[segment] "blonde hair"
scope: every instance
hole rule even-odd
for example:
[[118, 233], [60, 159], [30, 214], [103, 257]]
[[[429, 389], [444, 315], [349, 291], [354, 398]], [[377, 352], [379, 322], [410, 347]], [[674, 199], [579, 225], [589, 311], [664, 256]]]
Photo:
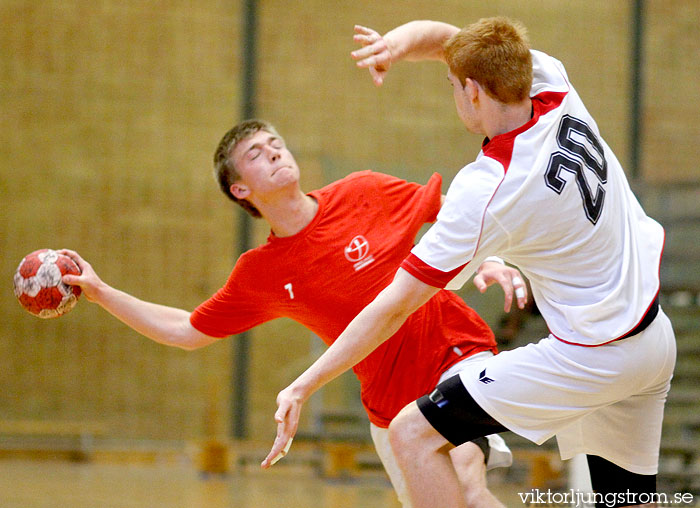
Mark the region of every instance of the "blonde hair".
[[519, 102], [529, 97], [532, 80], [532, 58], [526, 29], [522, 24], [504, 17], [495, 17], [482, 19], [464, 28], [447, 40], [444, 45], [446, 60], [451, 72], [464, 86], [467, 78], [477, 81], [492, 98], [506, 104]]

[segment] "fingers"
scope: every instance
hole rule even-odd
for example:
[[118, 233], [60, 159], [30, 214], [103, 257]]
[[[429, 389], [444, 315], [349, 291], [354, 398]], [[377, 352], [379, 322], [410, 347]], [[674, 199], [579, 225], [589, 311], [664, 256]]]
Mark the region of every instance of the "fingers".
[[[376, 36], [372, 35], [353, 35], [353, 41], [360, 44], [363, 48], [363, 49], [376, 42], [380, 39]], [[359, 49], [353, 52], [353, 54], [361, 50]]]
[[383, 84], [383, 80], [385, 72], [377, 70], [377, 68], [373, 67], [369, 67], [369, 71], [372, 77], [373, 81], [376, 86], [380, 86]]
[[272, 458], [268, 467], [270, 467], [275, 464], [284, 457], [288, 454], [289, 450], [291, 447], [293, 441], [293, 437], [290, 437], [281, 451]]
[[84, 261], [79, 254], [75, 251], [68, 249], [59, 249], [57, 252], [60, 254], [68, 256], [76, 262], [76, 264], [79, 264], [79, 262], [84, 262]]
[[61, 279], [63, 283], [68, 285], [71, 286], [75, 286], [80, 284], [78, 284], [79, 278], [81, 276], [75, 275], [71, 275], [65, 274], [67, 275], [63, 275]]
[[70, 257], [78, 266], [82, 274], [85, 270], [89, 265], [77, 252], [69, 249], [61, 249], [57, 251], [60, 254]]
[[293, 441], [293, 437], [286, 438], [282, 435], [278, 435], [269, 453], [261, 464], [262, 469], [267, 469], [286, 456], [290, 449]]
[[351, 57], [357, 61], [356, 65], [361, 68], [376, 67], [385, 70], [391, 65], [391, 56], [386, 46], [385, 42], [382, 40], [376, 43], [366, 46], [351, 53]]
[[509, 312], [513, 306], [514, 296], [518, 307], [523, 310], [527, 301], [528, 294], [526, 285], [518, 270], [514, 268], [504, 266], [498, 263], [489, 262], [485, 263], [473, 280], [476, 287], [483, 294], [488, 287], [497, 282], [504, 291], [504, 311]]
[[353, 29], [356, 34], [361, 36], [365, 36], [380, 35], [376, 31], [368, 27], [367, 27], [360, 25], [354, 25]]
[[513, 298], [513, 288], [512, 283], [510, 278], [506, 278], [502, 280], [499, 280], [499, 284], [500, 284], [504, 291], [505, 296], [504, 303], [504, 312], [509, 313], [512, 306]]
[[291, 447], [292, 441], [297, 429], [301, 408], [301, 404], [291, 404], [284, 401], [280, 401], [278, 410], [275, 414], [275, 419], [278, 423], [277, 428], [277, 435], [272, 447], [266, 458], [262, 461], [261, 466], [264, 469], [268, 469], [286, 455]]
[[520, 276], [518, 271], [514, 269], [510, 269], [508, 274], [498, 280], [499, 283], [503, 289], [505, 294], [504, 311], [509, 312], [512, 306], [513, 300], [513, 296], [515, 295], [517, 305], [519, 309], [524, 309], [527, 299], [527, 286]]
[[288, 452], [291, 446], [296, 429], [296, 425], [294, 425], [294, 431], [292, 431], [291, 425], [289, 426], [284, 422], [278, 423], [278, 429], [276, 438], [270, 451], [264, 460], [262, 461], [261, 466], [263, 469], [267, 469], [284, 457]]
[[352, 55], [357, 58], [364, 58], [372, 54], [377, 48], [368, 49], [374, 44], [382, 40], [381, 35], [376, 31], [359, 25], [355, 25], [354, 30], [356, 33], [353, 37], [354, 41], [362, 45], [364, 47], [352, 52]]
[[62, 280], [65, 284], [72, 285], [76, 285], [85, 269], [86, 262], [82, 259], [78, 253], [72, 250], [68, 249], [61, 249], [56, 251], [60, 254], [67, 256], [73, 260], [79, 268], [81, 275], [72, 275], [68, 274], [63, 276]]
[[474, 277], [473, 281], [477, 289], [482, 293], [483, 293], [487, 290], [488, 286], [482, 274], [478, 274]]
[[358, 43], [363, 47], [351, 52], [351, 57], [357, 61], [357, 66], [361, 68], [367, 68], [376, 86], [382, 86], [384, 77], [391, 64], [391, 55], [386, 42], [379, 33], [374, 30], [358, 25], [354, 27], [355, 33], [353, 40]]
[[[363, 47], [355, 50], [351, 52], [351, 57], [356, 60], [362, 60], [372, 56], [376, 53], [379, 53], [382, 49], [382, 45], [377, 41], [373, 43], [369, 42], [363, 45]], [[354, 37], [357, 39], [357, 36]]]
[[527, 301], [528, 294], [526, 285], [519, 275], [517, 275], [512, 278], [512, 284], [515, 289], [515, 295], [517, 300], [517, 304], [520, 309], [524, 308]]

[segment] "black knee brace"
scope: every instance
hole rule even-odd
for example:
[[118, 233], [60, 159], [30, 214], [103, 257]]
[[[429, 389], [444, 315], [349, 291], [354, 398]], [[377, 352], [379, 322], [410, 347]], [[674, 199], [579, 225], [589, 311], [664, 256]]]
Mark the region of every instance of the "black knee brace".
[[649, 503], [655, 501], [653, 496], [656, 492], [656, 475], [644, 475], [631, 472], [601, 457], [593, 455], [587, 455], [593, 490], [596, 495], [596, 508], [610, 508]]
[[483, 436], [503, 432], [508, 430], [484, 411], [473, 399], [462, 383], [460, 377], [456, 375], [439, 384], [431, 394], [420, 398], [417, 402], [419, 408], [431, 425], [452, 444], [456, 446]]

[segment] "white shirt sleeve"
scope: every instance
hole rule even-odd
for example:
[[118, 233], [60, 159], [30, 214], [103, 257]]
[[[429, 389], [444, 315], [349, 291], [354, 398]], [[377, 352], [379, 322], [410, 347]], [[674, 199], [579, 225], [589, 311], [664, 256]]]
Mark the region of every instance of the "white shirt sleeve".
[[488, 223], [487, 209], [504, 177], [503, 166], [489, 158], [479, 157], [476, 161], [461, 170], [451, 184], [436, 222], [426, 233], [411, 253], [431, 268], [432, 279], [437, 278], [449, 289], [459, 289], [487, 257], [496, 253], [495, 245], [496, 237], [492, 238], [489, 232], [490, 226], [485, 229], [485, 223]]

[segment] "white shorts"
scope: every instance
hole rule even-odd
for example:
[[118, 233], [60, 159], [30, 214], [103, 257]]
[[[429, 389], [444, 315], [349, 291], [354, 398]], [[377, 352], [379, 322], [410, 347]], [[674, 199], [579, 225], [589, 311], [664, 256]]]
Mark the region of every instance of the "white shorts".
[[664, 406], [675, 363], [676, 353], [675, 337], [669, 320], [661, 310], [655, 320], [641, 333], [603, 346], [587, 347], [566, 344], [550, 335], [537, 343], [500, 353], [477, 364], [465, 364], [459, 373], [462, 382], [474, 400], [491, 416], [510, 430], [538, 444], [556, 435], [562, 459], [568, 459], [579, 453], [598, 455], [630, 471], [640, 474], [656, 474], [657, 470]]

